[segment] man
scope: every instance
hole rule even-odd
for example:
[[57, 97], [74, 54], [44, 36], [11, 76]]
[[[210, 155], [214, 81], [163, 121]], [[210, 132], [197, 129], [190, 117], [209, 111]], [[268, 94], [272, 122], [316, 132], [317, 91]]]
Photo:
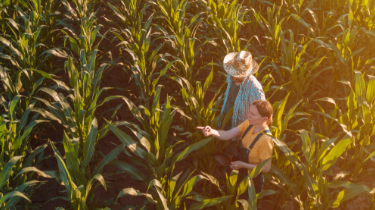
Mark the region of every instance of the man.
[[[225, 94], [224, 99], [224, 103], [221, 112], [224, 116], [233, 108], [233, 113], [230, 119], [227, 123], [223, 129], [225, 130], [229, 130], [245, 121], [251, 105], [253, 101], [260, 100], [265, 100], [265, 95], [261, 85], [257, 79], [253, 75], [258, 71], [259, 67], [257, 63], [252, 59], [252, 54], [244, 50], [239, 52], [233, 52], [226, 55], [223, 62], [224, 70], [228, 73], [227, 77], [227, 81], [228, 85]], [[231, 145], [226, 148], [225, 154], [231, 158], [234, 152], [233, 147], [231, 142]], [[235, 141], [234, 139], [231, 141]]]

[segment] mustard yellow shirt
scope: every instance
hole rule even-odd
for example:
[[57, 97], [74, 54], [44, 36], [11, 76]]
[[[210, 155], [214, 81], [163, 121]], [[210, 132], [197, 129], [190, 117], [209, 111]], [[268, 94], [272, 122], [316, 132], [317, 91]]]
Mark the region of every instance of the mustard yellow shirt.
[[[262, 135], [253, 148], [250, 152], [248, 157], [249, 161], [248, 160], [249, 164], [258, 164], [263, 160], [270, 158], [272, 155], [274, 144], [273, 140], [269, 136], [265, 135]], [[242, 146], [250, 150], [249, 148], [251, 144], [259, 133], [257, 133], [253, 134], [254, 129], [254, 125], [242, 140]], [[246, 120], [238, 126], [238, 127], [241, 132], [241, 138], [245, 131], [249, 126], [250, 125], [248, 120]]]

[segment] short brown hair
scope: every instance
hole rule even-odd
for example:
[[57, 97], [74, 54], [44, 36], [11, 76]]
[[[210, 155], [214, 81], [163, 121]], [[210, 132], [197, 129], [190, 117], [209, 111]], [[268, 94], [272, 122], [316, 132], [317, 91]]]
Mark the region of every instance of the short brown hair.
[[267, 123], [268, 127], [271, 127], [272, 123], [273, 108], [271, 104], [267, 101], [259, 100], [257, 100], [253, 102], [252, 105], [256, 106], [257, 109], [259, 113], [262, 117], [268, 117]]

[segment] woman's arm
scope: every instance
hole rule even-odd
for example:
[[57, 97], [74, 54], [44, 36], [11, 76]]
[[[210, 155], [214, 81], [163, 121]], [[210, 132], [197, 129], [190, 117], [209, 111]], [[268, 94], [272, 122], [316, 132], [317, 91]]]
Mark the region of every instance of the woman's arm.
[[236, 137], [241, 135], [241, 133], [237, 126], [235, 127], [230, 130], [226, 131], [222, 130], [217, 130], [213, 129], [209, 126], [205, 126], [207, 127], [197, 127], [197, 129], [199, 129], [203, 130], [204, 137], [205, 136], [213, 136], [221, 140], [228, 140]]
[[[251, 164], [240, 161], [233, 161], [235, 162], [231, 162], [231, 168], [237, 170], [241, 168], [249, 169], [251, 170], [255, 168], [259, 164]], [[272, 163], [272, 159], [270, 159], [262, 169], [261, 173], [262, 172], [264, 172], [266, 173], [270, 171]], [[266, 160], [261, 160], [262, 162]]]

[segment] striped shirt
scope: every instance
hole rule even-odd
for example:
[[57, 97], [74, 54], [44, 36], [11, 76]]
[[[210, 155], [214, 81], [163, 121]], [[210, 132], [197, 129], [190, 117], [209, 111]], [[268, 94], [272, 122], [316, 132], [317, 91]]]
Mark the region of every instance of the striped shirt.
[[[252, 75], [250, 75], [243, 81], [241, 85], [238, 93], [234, 103], [234, 108], [232, 118], [232, 128], [236, 127], [246, 120], [247, 120], [247, 115], [250, 110], [250, 106], [254, 101], [259, 100], [265, 100], [265, 95], [261, 85], [259, 81]], [[228, 73], [227, 78], [227, 83], [228, 83], [224, 98], [224, 103], [221, 112], [223, 115], [225, 108], [227, 102], [228, 104], [228, 96], [230, 91], [231, 84], [233, 81]]]

